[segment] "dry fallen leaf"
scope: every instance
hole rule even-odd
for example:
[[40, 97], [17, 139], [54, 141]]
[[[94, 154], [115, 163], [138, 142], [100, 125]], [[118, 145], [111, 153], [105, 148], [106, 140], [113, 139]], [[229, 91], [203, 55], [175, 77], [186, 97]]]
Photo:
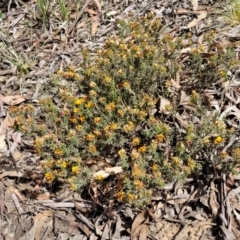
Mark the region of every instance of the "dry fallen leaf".
[[99, 177], [103, 179], [104, 179], [111, 175], [115, 175], [122, 172], [123, 171], [122, 167], [118, 166], [114, 167], [104, 169], [106, 170], [101, 170], [97, 172], [93, 175], [93, 178], [97, 178], [98, 179]]
[[131, 229], [131, 240], [137, 239], [135, 238], [138, 236], [140, 236], [141, 232], [142, 227], [143, 229], [144, 224], [148, 218], [149, 216], [149, 212], [150, 211], [146, 210], [142, 212], [137, 215], [133, 222]]
[[207, 12], [203, 12], [197, 17], [199, 18], [195, 19], [189, 23], [188, 22], [187, 28], [191, 28], [199, 24], [201, 20], [202, 20], [207, 17]]
[[3, 152], [4, 153], [6, 150], [7, 152], [7, 145], [5, 139], [5, 134], [1, 134], [0, 137], [0, 158]]
[[6, 133], [8, 127], [11, 127], [13, 125], [14, 121], [10, 116], [8, 112], [4, 120], [3, 121], [3, 127], [1, 133]]
[[161, 97], [160, 100], [160, 104], [159, 108], [160, 112], [163, 112], [165, 114], [170, 114], [170, 113], [167, 109], [170, 105], [171, 107], [171, 102], [170, 101], [166, 99]]
[[210, 197], [209, 204], [211, 208], [213, 215], [216, 216], [219, 208], [219, 204], [216, 199], [217, 199], [216, 195], [215, 190], [214, 182], [211, 182], [211, 188]]
[[94, 16], [91, 18], [92, 22], [91, 35], [95, 36], [94, 35], [96, 34], [97, 28], [99, 24], [99, 16], [97, 15], [98, 16]]
[[0, 101], [1, 101], [6, 104], [11, 105], [11, 106], [16, 105], [25, 101], [25, 97], [24, 97], [20, 95], [8, 96], [4, 96], [0, 94]]
[[191, 5], [192, 3], [193, 10], [197, 10], [198, 8], [198, 0], [191, 0]]

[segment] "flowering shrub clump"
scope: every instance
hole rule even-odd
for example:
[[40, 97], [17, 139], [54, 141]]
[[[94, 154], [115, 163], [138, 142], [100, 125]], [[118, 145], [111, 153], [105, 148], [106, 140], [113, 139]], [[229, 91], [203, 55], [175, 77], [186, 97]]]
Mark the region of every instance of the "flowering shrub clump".
[[[31, 105], [12, 107], [11, 112], [15, 117], [15, 128], [35, 139], [34, 149], [41, 156], [46, 180], [49, 184], [57, 178], [67, 179], [73, 190], [77, 190], [87, 183], [91, 175], [91, 170], [84, 164], [84, 160], [92, 158], [113, 158], [116, 165], [121, 165], [124, 171], [118, 184], [118, 190], [115, 196], [121, 201], [127, 201], [133, 203], [144, 204], [148, 202], [155, 188], [162, 186], [169, 181], [181, 179], [211, 163], [213, 167], [231, 170], [236, 162], [228, 163], [222, 161], [227, 154], [219, 154], [213, 158], [214, 153], [223, 148], [232, 131], [217, 115], [208, 114], [202, 95], [204, 89], [220, 80], [227, 79], [227, 70], [234, 66], [238, 63], [232, 60], [232, 45], [222, 47], [214, 45], [214, 33], [205, 34], [204, 38], [208, 45], [192, 47], [191, 51], [182, 53], [182, 49], [186, 49], [192, 46], [191, 36], [186, 36], [174, 38], [170, 35], [161, 35], [162, 26], [161, 20], [150, 15], [133, 22], [119, 22], [119, 36], [111, 37], [106, 42], [104, 49], [96, 50], [97, 57], [92, 59], [88, 50], [83, 50], [83, 60], [80, 70], [76, 72], [73, 67], [57, 73], [55, 78], [68, 80], [70, 85], [63, 87], [59, 85], [58, 102], [49, 97], [42, 98], [39, 102], [39, 109]], [[174, 84], [174, 80], [180, 73], [180, 87], [186, 96], [184, 105], [181, 101], [181, 94]], [[239, 148], [234, 148], [233, 153], [239, 163]], [[185, 120], [181, 120], [181, 116], [185, 116]]]

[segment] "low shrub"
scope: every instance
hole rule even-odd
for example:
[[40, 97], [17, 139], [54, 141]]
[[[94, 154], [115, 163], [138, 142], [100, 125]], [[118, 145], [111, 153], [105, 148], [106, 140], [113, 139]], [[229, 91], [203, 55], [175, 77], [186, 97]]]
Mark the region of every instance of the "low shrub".
[[[222, 46], [214, 42], [215, 35], [214, 31], [204, 34], [204, 44], [194, 46], [190, 33], [180, 37], [162, 34], [163, 26], [160, 19], [155, 18], [152, 14], [133, 22], [119, 21], [119, 35], [110, 37], [106, 42], [105, 47], [96, 51], [96, 56], [92, 58], [89, 50], [83, 50], [83, 61], [80, 66], [80, 70], [69, 67], [63, 71], [58, 71], [52, 80], [57, 97], [45, 96], [40, 99], [37, 107], [30, 104], [11, 108], [11, 112], [15, 117], [15, 128], [35, 139], [34, 149], [41, 156], [46, 180], [49, 184], [56, 178], [67, 179], [73, 191], [77, 190], [86, 185], [92, 175], [91, 169], [84, 164], [85, 159], [96, 158], [112, 158], [115, 165], [122, 166], [123, 172], [117, 185], [116, 197], [121, 201], [127, 201], [141, 206], [148, 202], [154, 190], [173, 180], [183, 180], [189, 175], [209, 165], [222, 171], [232, 171], [239, 161], [237, 148], [233, 150], [234, 161], [223, 161], [231, 152], [220, 152], [234, 130], [226, 125], [224, 119], [220, 119], [218, 114], [212, 114], [204, 99], [204, 90], [211, 88], [219, 82], [227, 80], [227, 71], [235, 67], [238, 62], [234, 60], [233, 55], [235, 46], [231, 44]], [[62, 81], [68, 81], [63, 88]]]

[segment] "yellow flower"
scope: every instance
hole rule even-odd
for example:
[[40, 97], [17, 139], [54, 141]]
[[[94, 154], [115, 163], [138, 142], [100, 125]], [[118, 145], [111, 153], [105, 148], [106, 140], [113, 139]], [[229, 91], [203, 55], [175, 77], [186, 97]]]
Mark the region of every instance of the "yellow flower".
[[75, 135], [77, 133], [75, 131], [71, 129], [72, 130], [70, 130], [68, 135], [71, 137]]
[[121, 69], [120, 68], [117, 72], [118, 75], [122, 75], [123, 74], [123, 70]]
[[135, 180], [134, 183], [135, 186], [141, 188], [145, 187], [144, 186], [143, 182], [139, 180]]
[[51, 183], [55, 178], [55, 174], [54, 176], [53, 172], [48, 172], [45, 174], [45, 178], [47, 183]]
[[152, 168], [152, 172], [153, 171], [155, 172], [159, 170], [159, 168], [157, 164], [153, 164]]
[[85, 116], [81, 115], [79, 118], [79, 119], [81, 122], [85, 122], [86, 119]]
[[110, 103], [105, 106], [105, 110], [109, 112], [113, 110], [115, 108], [115, 104], [116, 103], [112, 102]]
[[220, 143], [224, 142], [224, 138], [223, 138], [220, 136], [216, 137], [214, 140], [214, 144], [216, 145]]
[[136, 149], [133, 149], [131, 153], [132, 159], [137, 160], [141, 158], [141, 156], [139, 152], [138, 153]]
[[86, 108], [90, 108], [94, 106], [94, 104], [90, 101], [88, 101], [85, 105]]
[[64, 161], [61, 165], [62, 168], [67, 168], [68, 164]]
[[96, 153], [97, 151], [96, 146], [92, 144], [90, 144], [88, 149], [90, 153]]
[[105, 84], [106, 83], [110, 83], [112, 80], [113, 79], [109, 76], [106, 76], [104, 79]]
[[89, 84], [90, 87], [92, 88], [96, 87], [96, 83], [93, 81], [92, 80]]
[[128, 123], [124, 125], [123, 129], [127, 132], [130, 132], [134, 130], [135, 128], [134, 123], [131, 121], [128, 122]]
[[77, 166], [72, 166], [72, 172], [77, 174], [78, 172], [79, 174], [79, 167]]
[[125, 82], [121, 85], [126, 89], [130, 89], [130, 83], [126, 82]]
[[54, 154], [59, 156], [63, 156], [64, 153], [62, 149], [61, 148], [57, 148], [54, 150]]
[[151, 116], [149, 119], [149, 123], [152, 125], [153, 125], [157, 124], [158, 120], [155, 118]]
[[175, 165], [179, 165], [181, 162], [180, 158], [178, 157], [172, 157], [172, 161]]
[[188, 159], [188, 165], [191, 170], [193, 170], [195, 167], [196, 166], [196, 162], [194, 160], [190, 159]]
[[138, 147], [138, 152], [143, 153], [146, 151], [147, 147], [145, 145], [141, 147], [139, 149]]
[[137, 164], [134, 164], [133, 166], [133, 170], [132, 170], [134, 178], [135, 177], [139, 177], [143, 176], [146, 172], [144, 169], [140, 168], [141, 167]]
[[123, 201], [124, 200], [125, 194], [123, 191], [121, 191], [117, 193], [117, 197], [119, 201]]
[[78, 113], [79, 112], [79, 108], [74, 107], [73, 111], [74, 113]]
[[129, 201], [133, 201], [135, 198], [133, 194], [129, 193], [128, 195], [127, 193], [127, 198]]
[[100, 123], [101, 121], [101, 117], [95, 117], [93, 121], [95, 122], [93, 123]]
[[95, 135], [90, 133], [90, 135], [89, 133], [86, 137], [86, 140], [91, 142], [91, 141], [95, 140]]
[[110, 130], [114, 131], [118, 129], [118, 124], [114, 123], [111, 123], [109, 126]]
[[97, 92], [93, 90], [90, 90], [89, 92], [90, 96], [95, 97], [97, 96]]
[[76, 128], [77, 131], [81, 131], [83, 128], [83, 126], [81, 125], [77, 125]]
[[100, 174], [99, 173], [96, 177], [97, 180], [102, 181], [104, 180], [104, 177]]
[[84, 103], [86, 101], [85, 98], [80, 98], [76, 100], [75, 100], [74, 104], [76, 105], [80, 105]]
[[125, 149], [120, 149], [118, 152], [119, 157], [122, 159], [124, 159], [126, 157], [126, 153]]
[[138, 117], [143, 120], [146, 118], [147, 114], [145, 111], [139, 111], [138, 113]]
[[116, 112], [122, 117], [123, 117], [124, 113], [123, 110], [120, 109]]
[[77, 119], [74, 117], [73, 117], [69, 120], [73, 123], [77, 123]]
[[156, 141], [157, 139], [158, 143], [162, 143], [163, 142], [165, 138], [163, 134], [158, 134], [156, 137]]
[[138, 137], [134, 138], [133, 137], [132, 143], [131, 141], [132, 146], [136, 146], [140, 144], [140, 138]]
[[93, 133], [97, 136], [101, 136], [103, 134], [98, 130], [93, 130]]

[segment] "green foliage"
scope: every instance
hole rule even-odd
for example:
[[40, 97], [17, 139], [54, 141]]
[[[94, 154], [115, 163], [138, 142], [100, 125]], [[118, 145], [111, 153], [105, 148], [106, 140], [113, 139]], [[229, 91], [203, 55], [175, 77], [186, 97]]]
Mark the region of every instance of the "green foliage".
[[[120, 22], [119, 26], [121, 35], [109, 38], [106, 42], [105, 48], [97, 51], [97, 57], [92, 59], [88, 50], [83, 51], [83, 60], [80, 71], [76, 71], [73, 67], [58, 72], [53, 81], [55, 85], [64, 79], [69, 81], [69, 85], [63, 88], [59, 83], [59, 92], [57, 105], [50, 97], [40, 99], [39, 108], [35, 109], [30, 105], [11, 108], [11, 112], [15, 117], [15, 128], [35, 138], [35, 150], [42, 157], [46, 180], [50, 183], [57, 177], [68, 179], [72, 189], [76, 190], [85, 185], [91, 177], [91, 171], [84, 163], [84, 159], [108, 157], [115, 158], [124, 171], [118, 184], [117, 198], [122, 201], [128, 201], [134, 204], [143, 205], [148, 202], [154, 189], [174, 180], [183, 180], [189, 175], [210, 164], [216, 169], [231, 171], [239, 160], [239, 151], [237, 147], [234, 151], [234, 160], [230, 162], [223, 161], [231, 152], [218, 154], [234, 129], [228, 129], [223, 119], [219, 119], [217, 115], [209, 114], [202, 98], [203, 90], [210, 87], [218, 81], [227, 79], [227, 71], [238, 63], [232, 60], [232, 53], [233, 45], [220, 46], [215, 44], [213, 31], [204, 36], [205, 45], [193, 47], [190, 35], [174, 38], [170, 35], [161, 36], [161, 31], [163, 27], [160, 19], [154, 19], [151, 15], [132, 22]], [[180, 101], [181, 95], [176, 89], [174, 82], [176, 75], [180, 75], [180, 84], [186, 95], [184, 105]], [[182, 112], [186, 113], [188, 117], [186, 122], [180, 118]], [[180, 52], [190, 46], [191, 50], [184, 54]], [[194, 120], [198, 119], [197, 123], [193, 125]], [[165, 104], [161, 105], [164, 98]]]
[[65, 4], [64, 0], [57, 0], [59, 7], [63, 22], [64, 20], [65, 22], [68, 18], [68, 13], [69, 15], [68, 10]]
[[231, 26], [235, 26], [239, 24], [240, 22], [240, 1], [238, 0], [229, 0], [231, 1], [226, 1], [226, 11], [223, 15], [225, 21]]

